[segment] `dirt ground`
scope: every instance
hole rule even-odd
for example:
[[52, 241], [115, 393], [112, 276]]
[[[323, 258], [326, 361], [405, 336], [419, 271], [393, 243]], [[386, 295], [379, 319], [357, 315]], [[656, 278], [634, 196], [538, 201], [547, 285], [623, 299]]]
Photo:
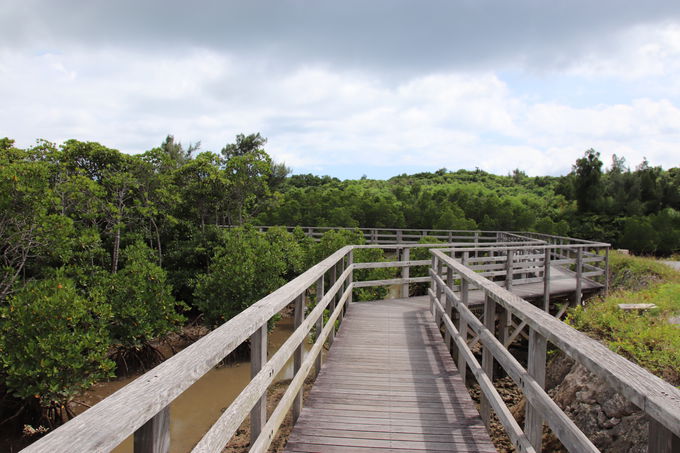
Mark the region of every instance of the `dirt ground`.
[[[250, 427], [249, 420], [245, 420], [239, 428], [231, 440], [223, 450], [226, 453], [248, 453], [250, 446]], [[283, 452], [284, 448], [293, 426], [292, 417], [292, 411], [289, 411], [269, 449], [268, 452], [273, 453]], [[290, 382], [281, 382], [271, 386], [268, 391], [267, 404], [267, 409], [268, 417], [272, 414], [278, 403], [287, 389]], [[307, 396], [313, 384], [313, 378], [308, 378], [304, 384], [303, 401]]]

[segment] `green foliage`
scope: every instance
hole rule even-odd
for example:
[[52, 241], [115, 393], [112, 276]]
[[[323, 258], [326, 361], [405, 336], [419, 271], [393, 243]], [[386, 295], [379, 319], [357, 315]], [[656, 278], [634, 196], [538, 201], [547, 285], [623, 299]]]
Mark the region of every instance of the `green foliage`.
[[[604, 341], [612, 350], [625, 356], [675, 385], [680, 385], [680, 337], [677, 326], [669, 323], [668, 318], [680, 315], [680, 273], [662, 264], [649, 259], [638, 258], [617, 254], [612, 258], [612, 274], [614, 283], [620, 288], [646, 288], [644, 289], [621, 289], [615, 292], [604, 300], [595, 300], [584, 307], [578, 307], [569, 313], [567, 321], [576, 328]], [[658, 308], [641, 313], [620, 310], [617, 305], [623, 303], [654, 303]]]
[[326, 258], [334, 253], [341, 248], [348, 245], [361, 245], [365, 244], [365, 239], [361, 231], [357, 229], [358, 230], [330, 230], [324, 233], [318, 242], [312, 250], [311, 257], [309, 261], [310, 265], [318, 262]]
[[110, 308], [102, 298], [87, 299], [80, 294], [73, 282], [57, 273], [56, 277], [28, 283], [9, 299], [6, 305], [0, 308], [0, 361], [4, 383], [10, 393], [16, 397], [31, 401], [37, 399], [44, 410], [59, 409], [81, 390], [88, 387], [97, 380], [111, 376], [114, 364], [107, 358], [109, 343], [107, 325], [111, 318]]
[[663, 281], [680, 283], [678, 279], [679, 274], [668, 266], [652, 259], [632, 256], [612, 251], [609, 256], [610, 276], [610, 288], [614, 291], [620, 290], [631, 291], [636, 291], [646, 288], [650, 285]]
[[108, 298], [113, 314], [110, 329], [113, 342], [127, 349], [140, 349], [151, 340], [174, 331], [185, 319], [178, 311], [183, 311], [187, 306], [175, 300], [171, 294], [171, 287], [167, 280], [166, 272], [156, 264], [153, 251], [143, 243], [138, 242], [127, 247], [123, 250], [124, 267], [118, 272], [105, 279], [100, 289]]
[[284, 257], [281, 250], [273, 246], [265, 235], [251, 228], [235, 228], [224, 232], [206, 273], [198, 275], [195, 286], [195, 303], [204, 316], [204, 322], [210, 326], [217, 326], [230, 319], [258, 300], [270, 293], [285, 283], [284, 276], [289, 268], [289, 264]]
[[623, 224], [623, 232], [620, 243], [623, 247], [643, 253], [650, 253], [655, 250], [658, 239], [658, 235], [651, 222], [648, 218], [642, 217], [632, 217], [625, 220]]
[[[285, 264], [284, 279], [289, 280], [302, 273], [305, 268], [306, 252], [305, 248], [298, 240], [300, 234], [298, 231], [297, 236], [288, 232], [285, 227], [271, 227], [265, 234], [266, 239], [268, 240], [272, 249], [280, 255]], [[302, 244], [307, 244], [307, 239], [301, 239]]]
[[600, 154], [592, 149], [588, 149], [582, 158], [577, 159], [573, 169], [576, 176], [574, 183], [574, 192], [579, 210], [583, 212], [596, 212], [599, 210], [602, 197], [602, 183], [601, 185], [602, 173], [601, 169], [603, 164], [599, 159]]
[[[378, 268], [374, 269], [359, 269], [354, 272], [354, 281], [363, 281], [380, 280], [396, 278], [398, 270], [397, 268]], [[383, 250], [379, 248], [369, 248], [365, 249], [354, 249], [354, 263], [373, 262], [382, 262], [389, 261], [393, 259], [386, 258]], [[360, 301], [371, 301], [384, 299], [388, 294], [388, 288], [383, 286], [376, 287], [358, 288], [354, 290], [354, 299]]]

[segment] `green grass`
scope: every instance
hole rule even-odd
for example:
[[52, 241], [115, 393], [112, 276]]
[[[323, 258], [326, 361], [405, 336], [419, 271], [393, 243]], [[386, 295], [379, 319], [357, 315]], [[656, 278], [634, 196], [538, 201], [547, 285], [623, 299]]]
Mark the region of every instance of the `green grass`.
[[[652, 259], [642, 258], [613, 253], [610, 260], [612, 293], [605, 299], [599, 298], [593, 299], [584, 307], [577, 307], [569, 312], [567, 322], [581, 331], [604, 342], [614, 351], [635, 362], [674, 385], [680, 385], [680, 326], [670, 324], [667, 318], [680, 315], [680, 273]], [[617, 305], [623, 303], [653, 303], [658, 307], [642, 313], [621, 311]]]

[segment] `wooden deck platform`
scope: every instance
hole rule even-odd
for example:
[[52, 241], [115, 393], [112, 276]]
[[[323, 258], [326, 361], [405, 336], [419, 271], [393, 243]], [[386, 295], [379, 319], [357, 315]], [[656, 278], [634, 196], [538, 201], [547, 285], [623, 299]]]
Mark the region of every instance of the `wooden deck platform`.
[[[550, 292], [551, 298], [570, 296], [573, 295], [576, 289], [576, 281], [574, 273], [566, 270], [559, 266], [551, 266]], [[544, 284], [541, 280], [540, 282], [516, 284], [511, 288], [511, 292], [524, 299], [530, 301], [543, 297], [544, 291]], [[581, 281], [583, 294], [586, 294], [601, 290], [603, 285], [593, 280], [586, 278], [582, 278]], [[478, 305], [484, 303], [484, 297], [482, 291], [470, 289], [468, 301], [470, 305]], [[497, 283], [502, 286], [502, 283]]]
[[432, 319], [426, 298], [413, 298], [351, 303], [344, 321], [286, 446], [285, 452], [411, 452], [430, 451], [491, 452], [496, 451]]

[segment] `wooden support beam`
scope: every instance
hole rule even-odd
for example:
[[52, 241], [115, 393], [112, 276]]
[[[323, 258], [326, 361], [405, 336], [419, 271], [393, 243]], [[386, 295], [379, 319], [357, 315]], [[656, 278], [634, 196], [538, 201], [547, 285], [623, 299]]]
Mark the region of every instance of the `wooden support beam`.
[[[344, 258], [341, 258], [335, 265], [336, 268], [338, 268], [337, 272], [337, 276], [341, 276], [343, 273], [345, 269], [344, 262]], [[344, 305], [342, 310], [339, 315], [338, 320], [339, 324], [342, 324], [343, 316], [346, 310], [346, 305]], [[344, 280], [339, 291], [340, 293], [344, 293], [344, 292], [346, 288], [346, 282], [345, 284]]]
[[[331, 270], [329, 282], [329, 286], [331, 289], [336, 282], [337, 280], [337, 266], [332, 266]], [[335, 310], [336, 304], [337, 299], [338, 301], [338, 294], [334, 294], [329, 305], [329, 309], [331, 313]], [[330, 332], [328, 339], [328, 347], [332, 346], [335, 338], [335, 327]]]
[[[324, 276], [320, 276], [322, 277], [317, 281], [316, 290], [317, 299], [316, 297], [316, 303], [319, 304], [323, 297], [324, 293]], [[315, 323], [316, 335], [319, 335], [323, 328], [323, 311]], [[315, 365], [315, 369], [317, 374], [321, 371], [322, 361], [322, 354], [319, 354], [316, 359]]]
[[576, 288], [574, 296], [573, 306], [579, 306], [582, 302], [582, 277], [583, 265], [582, 261], [583, 257], [583, 250], [580, 246], [577, 251], [576, 264], [576, 276], [575, 274], [576, 282]]
[[[304, 320], [306, 304], [305, 303], [305, 294], [304, 292], [295, 299], [294, 312], [294, 329], [297, 330]], [[296, 396], [293, 405], [293, 424], [298, 419], [302, 410], [303, 402], [303, 395], [301, 390]], [[303, 355], [303, 346], [301, 343], [296, 349], [294, 355], [294, 364], [293, 377], [299, 372], [302, 363]]]
[[[267, 354], [267, 333], [268, 327], [266, 321], [259, 329], [252, 334], [250, 338], [251, 358], [251, 379], [255, 377], [266, 363], [268, 359]], [[267, 396], [265, 391], [250, 412], [250, 445], [254, 444], [261, 432], [262, 428], [266, 422], [266, 404]]]
[[[435, 292], [436, 296], [439, 301], [443, 301], [445, 292], [444, 285], [437, 285], [437, 291]], [[443, 276], [443, 263], [440, 259], [437, 264], [436, 271], [437, 275], [441, 277]], [[435, 311], [435, 322], [438, 328], [441, 326], [441, 318], [438, 312]]]
[[[496, 302], [486, 294], [484, 308], [484, 327], [491, 332], [494, 332], [496, 315]], [[493, 382], [494, 355], [488, 346], [484, 345], [482, 352], [482, 367], [483, 371], [491, 382]], [[489, 401], [484, 394], [480, 394], [480, 415], [484, 424], [490, 429], [490, 414], [491, 406]]]
[[526, 327], [527, 323], [523, 321], [517, 326], [515, 326], [515, 324], [511, 322], [512, 326], [516, 327], [514, 331], [509, 335], [503, 343], [506, 348], [508, 348], [514, 341], [517, 337], [518, 336], [523, 333], [523, 329]]
[[[353, 266], [353, 250], [350, 250], [347, 255], [347, 266], [348, 268], [352, 266]], [[347, 287], [351, 287], [353, 283], [353, 272], [349, 274], [349, 276], [347, 280]], [[346, 308], [347, 309], [349, 308], [349, 304], [353, 302], [353, 295], [351, 291], [349, 297], [347, 301]]]
[[[547, 340], [533, 329], [530, 329], [529, 339], [528, 360], [528, 372], [536, 381], [541, 388], [545, 388], [546, 358]], [[525, 427], [525, 432], [529, 440], [537, 452], [541, 452], [542, 446], [543, 426], [544, 422], [543, 418], [533, 405], [527, 402], [526, 406]]]
[[514, 251], [510, 249], [506, 252], [507, 258], [505, 272], [506, 272], [505, 279], [505, 289], [511, 292], [513, 281], [513, 261]]
[[[452, 308], [453, 304], [448, 292], [444, 292], [445, 302], [445, 315], [450, 319], [452, 318], [453, 310]], [[453, 288], [453, 269], [449, 266], [447, 266], [446, 271], [446, 284], [448, 288]], [[445, 344], [449, 352], [451, 352], [453, 347], [452, 340], [451, 336], [449, 331], [445, 329]]]
[[[404, 283], [402, 286], [402, 298], [408, 298], [409, 296], [410, 287], [409, 283]], [[404, 248], [402, 252], [401, 261], [406, 261], [406, 262], [410, 260], [410, 248]], [[401, 277], [404, 279], [408, 279], [410, 276], [410, 270], [409, 266], [405, 266], [402, 268]]]
[[551, 249], [546, 248], [544, 258], [544, 289], [543, 308], [545, 312], [549, 312], [550, 304], [550, 291], [551, 269]]
[[605, 256], [604, 267], [605, 265], [604, 274], [604, 295], [607, 296], [609, 292], [609, 280], [610, 276], [609, 261], [609, 247], [605, 247]]
[[[461, 304], [467, 307], [469, 303], [469, 283], [465, 278], [461, 278], [461, 287], [460, 296]], [[465, 317], [460, 316], [458, 330], [464, 343], [467, 343], [468, 334], [468, 326]], [[466, 379], [467, 365], [464, 354], [459, 354], [457, 366], [461, 377], [464, 383]], [[465, 266], [467, 263], [469, 256], [469, 252], [463, 252], [461, 263]]]
[[170, 413], [169, 406], [167, 406], [148, 421], [134, 433], [134, 453], [167, 453], [170, 448]]
[[674, 434], [664, 426], [655, 420], [650, 418], [648, 432], [648, 453], [676, 453], [680, 452], [680, 438]]

